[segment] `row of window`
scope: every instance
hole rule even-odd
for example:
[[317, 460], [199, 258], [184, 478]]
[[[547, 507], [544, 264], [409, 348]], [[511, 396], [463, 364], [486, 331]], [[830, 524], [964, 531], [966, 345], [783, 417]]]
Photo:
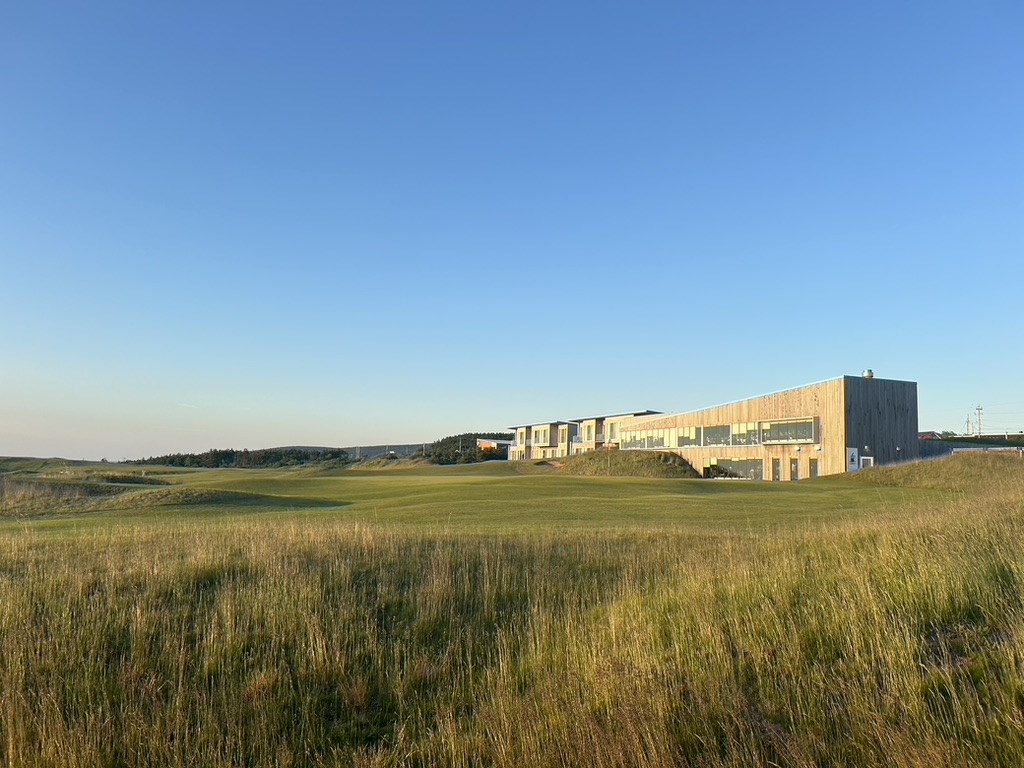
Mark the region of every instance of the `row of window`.
[[[765, 463], [760, 459], [724, 459], [720, 458], [704, 467], [703, 473], [706, 478], [736, 478], [741, 479], [764, 480]], [[794, 458], [789, 460], [789, 481], [797, 481], [801, 479], [800, 466], [800, 459]], [[782, 480], [782, 461], [777, 458], [771, 460], [771, 466], [772, 480], [777, 482]], [[810, 458], [807, 463], [810, 478], [817, 478], [819, 474], [819, 462], [817, 458]]]
[[626, 449], [645, 449], [675, 447], [735, 446], [804, 443], [817, 443], [816, 419], [799, 419], [797, 420], [752, 422], [727, 425], [696, 426], [660, 429], [623, 429], [620, 447]]

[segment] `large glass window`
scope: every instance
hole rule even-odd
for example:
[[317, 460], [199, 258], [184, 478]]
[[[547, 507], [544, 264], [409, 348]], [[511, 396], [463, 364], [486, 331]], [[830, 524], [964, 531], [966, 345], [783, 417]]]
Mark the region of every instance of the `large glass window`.
[[683, 427], [679, 428], [679, 432], [677, 438], [677, 447], [701, 446], [701, 427], [689, 426], [691, 427]]
[[759, 459], [717, 459], [717, 464], [712, 465], [705, 469], [705, 477], [734, 478], [763, 480], [763, 461]]
[[731, 445], [755, 445], [759, 444], [759, 432], [757, 423], [742, 423], [732, 425]]
[[620, 445], [621, 449], [637, 449], [646, 447], [646, 440], [638, 435], [636, 432], [624, 432]]
[[763, 422], [761, 428], [761, 439], [763, 443], [781, 443], [814, 442], [814, 419], [807, 420], [776, 422]]
[[703, 427], [703, 446], [717, 446], [730, 444], [731, 428], [729, 425], [717, 425], [719, 426]]

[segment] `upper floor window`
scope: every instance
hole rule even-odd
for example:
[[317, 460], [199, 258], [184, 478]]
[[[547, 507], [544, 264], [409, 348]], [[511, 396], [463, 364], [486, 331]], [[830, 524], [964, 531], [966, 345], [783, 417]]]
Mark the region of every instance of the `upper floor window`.
[[778, 443], [815, 442], [814, 419], [801, 420], [778, 422], [764, 422], [761, 426], [761, 438], [763, 443]]
[[730, 445], [731, 429], [730, 425], [718, 425], [718, 426], [703, 427], [703, 445], [707, 446], [718, 445]]

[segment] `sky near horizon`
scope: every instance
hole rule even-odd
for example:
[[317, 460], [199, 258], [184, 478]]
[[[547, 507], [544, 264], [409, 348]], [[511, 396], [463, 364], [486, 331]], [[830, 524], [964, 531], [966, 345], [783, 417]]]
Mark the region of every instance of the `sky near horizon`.
[[962, 430], [981, 403], [986, 431], [1024, 430], [1024, 7], [1018, 2], [604, 2], [142, 3], [7, 3], [0, 22], [0, 455], [119, 459], [221, 448], [422, 442], [466, 431], [640, 409], [686, 411], [873, 368], [878, 377], [918, 381], [921, 429]]

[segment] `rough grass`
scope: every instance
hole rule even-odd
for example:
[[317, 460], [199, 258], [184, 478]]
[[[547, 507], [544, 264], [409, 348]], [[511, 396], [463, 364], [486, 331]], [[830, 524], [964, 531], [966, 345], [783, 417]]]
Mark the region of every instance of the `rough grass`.
[[339, 465], [345, 468], [349, 468], [361, 470], [399, 470], [408, 469], [413, 467], [432, 466], [434, 465], [427, 460], [422, 458], [395, 458], [379, 457], [374, 459], [366, 459], [351, 464]]
[[956, 491], [992, 490], [994, 486], [1003, 485], [1006, 477], [1012, 477], [1024, 471], [1024, 461], [1015, 453], [964, 452], [943, 459], [876, 467], [868, 471], [857, 473], [850, 477], [867, 484], [912, 488], [932, 488]]
[[[182, 508], [221, 509], [294, 508], [296, 499], [264, 496], [243, 491], [169, 484], [166, 480], [142, 475], [87, 471], [78, 473], [62, 473], [58, 475], [22, 473], [0, 475], [0, 518], [58, 518], [116, 511], [142, 511], [153, 508]], [[334, 500], [301, 499], [300, 504], [305, 507], [338, 506]]]
[[[278, 502], [329, 499], [340, 506], [269, 515], [231, 504], [216, 518], [174, 513], [133, 519], [74, 515], [0, 526], [0, 765], [636, 766], [1021, 765], [1024, 761], [1024, 472], [1018, 459], [958, 456], [945, 461], [863, 472], [854, 477], [795, 484], [584, 478], [496, 469], [338, 475], [297, 472], [197, 472], [176, 476], [183, 489], [244, 493]], [[455, 506], [473, 505], [496, 524], [459, 525], [432, 515], [446, 494]], [[601, 521], [604, 503], [619, 512], [620, 524], [577, 522], [584, 511]], [[518, 522], [488, 493], [524, 506]], [[654, 511], [620, 515], [637, 495]], [[762, 516], [740, 514], [751, 503], [769, 507]], [[419, 506], [411, 498], [433, 492], [438, 497]]]
[[98, 499], [124, 493], [127, 489], [123, 487], [104, 483], [95, 483], [78, 480], [49, 480], [36, 478], [24, 479], [17, 477], [0, 475], [0, 516], [17, 516], [47, 513], [81, 511], [91, 508]]

